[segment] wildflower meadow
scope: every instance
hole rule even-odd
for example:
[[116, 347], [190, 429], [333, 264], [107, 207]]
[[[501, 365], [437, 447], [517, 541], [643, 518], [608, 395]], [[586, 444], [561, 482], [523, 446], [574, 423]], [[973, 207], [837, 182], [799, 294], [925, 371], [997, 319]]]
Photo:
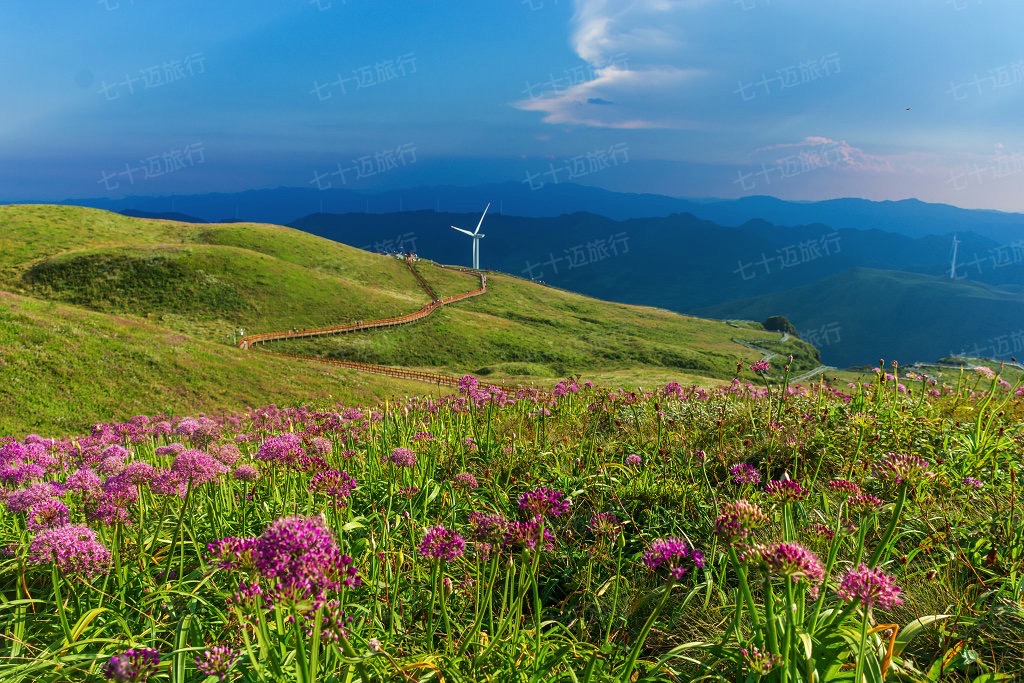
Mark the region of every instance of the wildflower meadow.
[[935, 377], [883, 366], [862, 383], [790, 385], [761, 361], [721, 388], [669, 385], [649, 390], [612, 390], [569, 378], [548, 389], [485, 385], [466, 375], [455, 394], [404, 399], [376, 406], [266, 407], [232, 415], [191, 417], [139, 416], [74, 437], [10, 436], [0, 439], [0, 680], [33, 682], [422, 681], [974, 681], [1024, 680], [1024, 523], [1018, 489], [1024, 455], [1024, 389], [987, 368]]

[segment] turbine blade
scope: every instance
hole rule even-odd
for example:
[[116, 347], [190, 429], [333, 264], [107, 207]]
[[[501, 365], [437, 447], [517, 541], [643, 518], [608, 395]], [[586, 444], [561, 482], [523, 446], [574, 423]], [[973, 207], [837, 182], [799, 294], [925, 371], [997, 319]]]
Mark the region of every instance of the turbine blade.
[[490, 203], [488, 203], [482, 215], [474, 233], [475, 234], [477, 233], [482, 225], [482, 223], [490, 206]]
[[456, 230], [460, 232], [470, 236], [474, 236], [474, 233], [471, 232], [467, 230], [453, 226], [449, 226]]

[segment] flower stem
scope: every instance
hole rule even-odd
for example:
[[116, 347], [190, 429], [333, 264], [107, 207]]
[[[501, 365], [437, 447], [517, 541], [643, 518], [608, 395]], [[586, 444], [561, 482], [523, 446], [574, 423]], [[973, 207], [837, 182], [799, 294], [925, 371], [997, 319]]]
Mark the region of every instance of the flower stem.
[[661, 599], [646, 621], [637, 639], [630, 652], [623, 670], [623, 676], [621, 680], [631, 680], [632, 672], [641, 650], [655, 621], [667, 602], [668, 598], [675, 583], [675, 579], [669, 579], [664, 588]]

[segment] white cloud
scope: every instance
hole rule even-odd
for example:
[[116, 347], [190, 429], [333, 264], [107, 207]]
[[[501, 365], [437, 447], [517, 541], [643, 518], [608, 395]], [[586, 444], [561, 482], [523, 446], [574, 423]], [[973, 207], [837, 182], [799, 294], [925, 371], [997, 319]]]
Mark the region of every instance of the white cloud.
[[754, 156], [756, 160], [768, 159], [776, 163], [793, 158], [808, 160], [817, 165], [849, 170], [883, 172], [891, 172], [896, 170], [893, 158], [871, 154], [850, 144], [845, 140], [836, 140], [823, 136], [808, 136], [797, 142], [791, 143], [780, 143], [755, 150]]
[[592, 80], [515, 103], [519, 109], [543, 113], [545, 123], [615, 128], [694, 128], [703, 125], [681, 113], [686, 109], [678, 105], [687, 88], [707, 74], [706, 70], [695, 64], [680, 64], [680, 57], [685, 47], [683, 25], [686, 14], [692, 9], [708, 4], [709, 0], [639, 0], [625, 4], [614, 0], [577, 0], [572, 25], [572, 43], [577, 54], [592, 67], [594, 76]]

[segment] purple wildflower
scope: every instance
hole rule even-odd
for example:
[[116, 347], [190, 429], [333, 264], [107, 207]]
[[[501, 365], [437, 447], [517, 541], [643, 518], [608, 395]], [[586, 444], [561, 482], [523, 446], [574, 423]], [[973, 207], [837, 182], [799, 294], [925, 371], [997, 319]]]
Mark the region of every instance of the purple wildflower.
[[983, 482], [979, 479], [972, 477], [967, 476], [963, 478], [962, 482], [964, 486], [970, 488], [974, 489], [978, 489], [983, 486]]
[[107, 526], [112, 526], [116, 524], [130, 524], [133, 518], [129, 508], [138, 501], [138, 492], [137, 487], [126, 479], [116, 476], [107, 479], [100, 494], [89, 498], [85, 505], [86, 518], [90, 521], [98, 521]]
[[328, 455], [333, 452], [334, 444], [328, 439], [320, 436], [316, 436], [308, 440], [308, 446], [307, 450], [309, 453], [323, 457]]
[[186, 450], [176, 457], [171, 466], [171, 471], [177, 475], [182, 482], [197, 486], [220, 479], [229, 469], [212, 456], [205, 452], [197, 450]]
[[652, 542], [648, 550], [644, 552], [643, 561], [650, 568], [654, 570], [664, 567], [668, 570], [669, 577], [673, 580], [680, 580], [688, 570], [690, 564], [700, 569], [704, 564], [704, 557], [700, 552], [692, 548], [685, 540], [675, 537], [668, 537], [661, 539], [657, 539]]
[[110, 551], [97, 540], [96, 533], [88, 527], [77, 525], [65, 525], [42, 530], [32, 539], [29, 549], [29, 561], [34, 564], [53, 564], [62, 573], [77, 578], [87, 579], [98, 575], [109, 567], [111, 560]]
[[[321, 616], [320, 636], [323, 641], [337, 643], [347, 636], [348, 631], [347, 626], [353, 621], [352, 617], [347, 617], [338, 600], [329, 600], [324, 605]], [[306, 617], [309, 624], [306, 630], [307, 639], [313, 636], [313, 628], [315, 615], [310, 615]]]
[[328, 591], [337, 590], [343, 585], [351, 588], [361, 584], [357, 571], [352, 565], [352, 558], [341, 554], [335, 540], [326, 526], [322, 517], [296, 517], [282, 518], [274, 521], [255, 542], [252, 552], [255, 567], [262, 577], [274, 581], [273, 589], [275, 594], [298, 600], [312, 599], [316, 602], [322, 602]]
[[720, 540], [729, 545], [745, 541], [751, 534], [753, 530], [767, 522], [768, 517], [757, 505], [741, 499], [736, 501], [722, 504], [721, 512], [715, 523], [715, 534]]
[[233, 443], [227, 443], [222, 445], [209, 448], [209, 453], [220, 462], [227, 466], [233, 466], [241, 456], [239, 448]]
[[346, 500], [357, 486], [356, 480], [346, 472], [332, 469], [317, 473], [310, 481], [309, 491], [322, 493], [328, 497], [330, 504], [336, 507], [342, 507], [346, 506]]
[[478, 488], [479, 484], [474, 476], [468, 472], [462, 472], [453, 476], [453, 486], [456, 488], [466, 490], [472, 490]]
[[808, 526], [806, 531], [810, 534], [831, 542], [834, 539], [835, 533], [832, 529], [825, 525], [817, 523]]
[[255, 457], [260, 460], [291, 464], [298, 462], [301, 457], [305, 455], [305, 451], [302, 447], [300, 438], [296, 433], [286, 432], [266, 440], [259, 448]]
[[104, 674], [107, 679], [119, 683], [143, 683], [156, 671], [160, 663], [160, 655], [158, 651], [147, 648], [130, 649], [120, 655], [115, 655], [110, 658], [104, 668]]
[[565, 499], [562, 492], [544, 487], [541, 487], [522, 494], [518, 500], [518, 508], [532, 516], [539, 515], [546, 517], [557, 517], [569, 511], [571, 503], [570, 499]]
[[175, 431], [176, 434], [184, 436], [192, 443], [198, 445], [205, 445], [217, 438], [220, 431], [219, 425], [212, 419], [205, 417], [200, 417], [196, 418], [185, 418], [180, 421]]
[[861, 491], [860, 485], [848, 480], [839, 479], [835, 480], [830, 480], [827, 485], [830, 490], [841, 496], [848, 497], [858, 495]]
[[749, 668], [759, 677], [766, 676], [774, 669], [780, 665], [783, 661], [781, 657], [773, 654], [768, 650], [761, 651], [755, 646], [751, 646], [750, 650], [743, 648], [740, 652]]
[[461, 394], [467, 394], [478, 387], [479, 383], [475, 377], [471, 375], [464, 375], [458, 382], [459, 390]]
[[156, 469], [150, 464], [144, 461], [135, 461], [127, 463], [117, 476], [122, 479], [136, 486], [147, 484], [151, 481], [156, 474]]
[[181, 443], [176, 442], [155, 448], [155, 455], [162, 457], [169, 456], [175, 456], [186, 450], [186, 446]]
[[151, 492], [156, 495], [175, 495], [184, 498], [187, 492], [187, 485], [182, 479], [178, 473], [168, 470], [162, 470], [157, 472], [150, 482], [149, 487]]
[[908, 454], [899, 454], [890, 452], [875, 466], [875, 473], [880, 479], [898, 485], [905, 483], [913, 484], [923, 479], [931, 477], [934, 473], [928, 472], [931, 463], [919, 456]]
[[218, 566], [222, 569], [236, 569], [252, 565], [252, 552], [255, 547], [256, 538], [248, 538], [226, 537], [207, 544], [207, 551], [211, 558], [216, 561]]
[[749, 484], [757, 485], [761, 480], [761, 476], [757, 469], [751, 465], [744, 463], [740, 463], [730, 468], [729, 472], [732, 477], [732, 482], [738, 485]]
[[69, 511], [64, 502], [56, 498], [50, 498], [29, 507], [26, 517], [26, 525], [29, 531], [35, 531], [67, 525], [69, 521]]
[[787, 479], [769, 481], [765, 488], [765, 494], [769, 497], [774, 499], [778, 502], [788, 503], [802, 501], [806, 499], [810, 492], [795, 481]]
[[64, 483], [65, 489], [69, 492], [74, 492], [84, 496], [92, 495], [98, 492], [102, 486], [102, 479], [97, 475], [95, 471], [87, 467], [82, 467], [67, 477]]
[[42, 478], [45, 474], [45, 469], [36, 463], [19, 461], [15, 461], [8, 464], [0, 464], [0, 483], [20, 485], [33, 480]]
[[588, 524], [588, 528], [595, 537], [600, 538], [617, 536], [622, 527], [622, 523], [614, 513], [602, 512], [592, 516]]
[[63, 488], [55, 482], [38, 482], [29, 486], [4, 493], [0, 492], [8, 511], [14, 513], [24, 511], [35, 505], [63, 494]]
[[866, 606], [869, 610], [876, 606], [886, 609], [890, 609], [903, 603], [900, 597], [901, 588], [894, 583], [893, 578], [888, 576], [878, 568], [872, 569], [861, 563], [856, 570], [851, 570], [843, 577], [840, 587], [837, 591], [839, 597], [848, 602], [853, 602], [858, 600]]
[[482, 543], [498, 544], [502, 541], [509, 524], [508, 520], [500, 515], [473, 512], [469, 516], [469, 521], [472, 528], [471, 536], [475, 542]]
[[255, 482], [259, 477], [259, 473], [257, 468], [252, 465], [246, 464], [242, 464], [235, 468], [232, 475], [234, 479], [246, 482]]
[[749, 368], [753, 373], [763, 374], [770, 370], [770, 365], [767, 361], [763, 360], [758, 360], [753, 363]]
[[993, 379], [996, 377], [996, 373], [990, 368], [985, 366], [978, 366], [973, 368], [974, 372], [988, 379]]
[[259, 584], [241, 581], [234, 595], [226, 599], [227, 604], [243, 607], [247, 609], [255, 607], [260, 608], [265, 604], [270, 607], [270, 601], [265, 597], [264, 592]]
[[573, 380], [564, 380], [557, 383], [552, 393], [556, 397], [561, 397], [571, 393], [575, 393], [579, 391], [579, 385]]
[[240, 653], [227, 646], [214, 646], [195, 658], [195, 665], [198, 671], [206, 676], [216, 676], [218, 681], [224, 681]]
[[416, 464], [417, 460], [416, 456], [409, 448], [400, 447], [393, 450], [390, 456], [385, 459], [398, 467], [411, 468]]
[[437, 526], [427, 529], [425, 536], [419, 547], [419, 554], [425, 558], [442, 560], [450, 562], [463, 555], [465, 548], [465, 542], [463, 537], [454, 531], [441, 526]]
[[99, 474], [107, 476], [114, 475], [120, 472], [125, 467], [125, 462], [123, 458], [118, 456], [113, 456], [109, 457], [103, 457], [96, 466], [96, 469]]
[[847, 504], [850, 509], [864, 515], [877, 513], [883, 504], [881, 499], [873, 495], [866, 493], [860, 493], [849, 498]]
[[628, 455], [625, 459], [626, 466], [639, 468], [642, 464], [642, 457], [636, 453]]
[[824, 578], [824, 566], [815, 553], [796, 543], [788, 543], [784, 542], [765, 546], [761, 545], [755, 546], [742, 557], [747, 560], [756, 560], [765, 565], [771, 574], [789, 577], [794, 583], [805, 582], [811, 587], [811, 597], [817, 596], [817, 592]]
[[[527, 521], [516, 521], [508, 522], [502, 543], [504, 547], [515, 550], [524, 549], [532, 551], [537, 550], [538, 546], [543, 545], [544, 550], [551, 551], [554, 547], [554, 537], [548, 528], [543, 525], [543, 518], [540, 514]], [[541, 530], [543, 526], [543, 541], [541, 537]]]
[[47, 449], [43, 444], [37, 443], [24, 445], [15, 441], [0, 445], [0, 483], [19, 486], [33, 480], [42, 478], [46, 473], [46, 468], [57, 462], [47, 453]]

